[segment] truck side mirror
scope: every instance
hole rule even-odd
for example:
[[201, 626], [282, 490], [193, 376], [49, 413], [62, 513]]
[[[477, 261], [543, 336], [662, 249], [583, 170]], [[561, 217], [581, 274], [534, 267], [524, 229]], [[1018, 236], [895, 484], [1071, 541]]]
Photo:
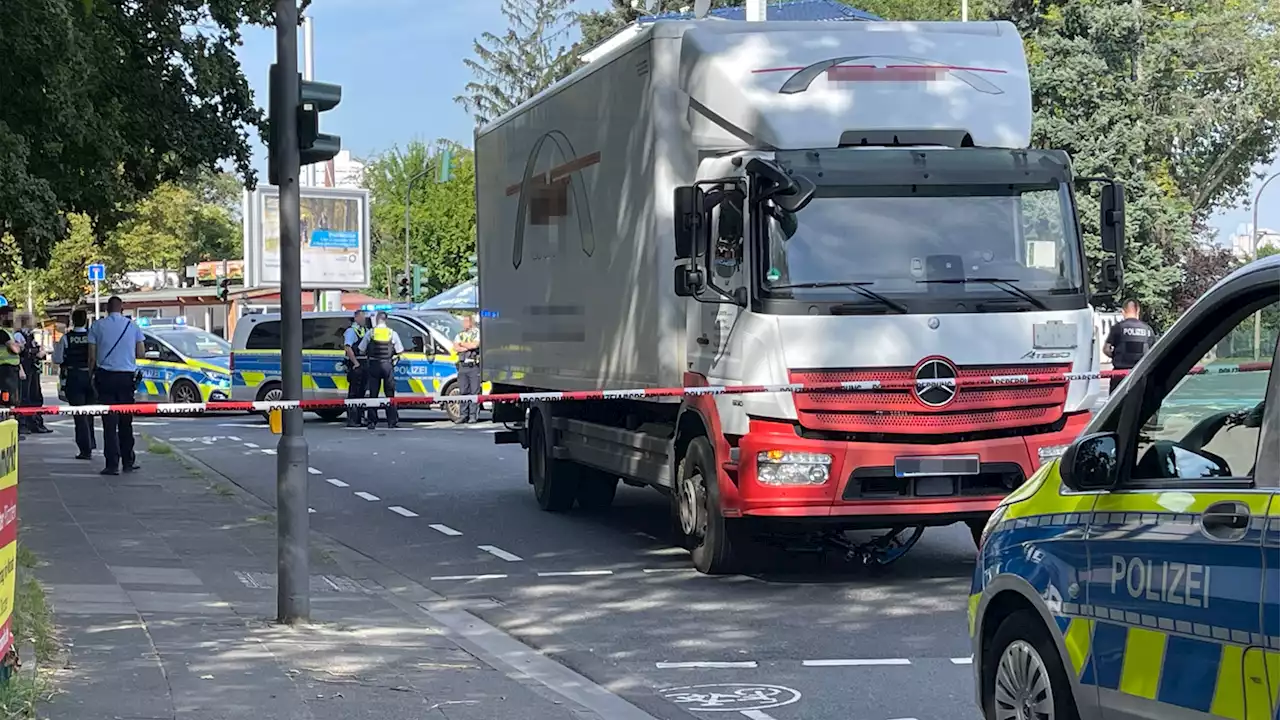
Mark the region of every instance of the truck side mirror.
[[701, 294], [704, 285], [703, 272], [700, 268], [681, 265], [677, 265], [674, 269], [674, 286], [675, 294], [680, 297], [691, 297], [695, 298]]
[[1124, 209], [1125, 199], [1123, 186], [1115, 182], [1110, 182], [1103, 186], [1101, 194], [1101, 243], [1103, 251], [1115, 255], [1123, 254], [1125, 215]]
[[1122, 282], [1122, 259], [1117, 256], [1109, 256], [1102, 259], [1100, 266], [1100, 276], [1097, 291], [1097, 295], [1113, 295], [1121, 290]]
[[676, 258], [681, 260], [692, 258], [699, 254], [704, 221], [704, 194], [700, 187], [694, 186], [680, 186], [674, 190], [674, 210], [673, 215]]

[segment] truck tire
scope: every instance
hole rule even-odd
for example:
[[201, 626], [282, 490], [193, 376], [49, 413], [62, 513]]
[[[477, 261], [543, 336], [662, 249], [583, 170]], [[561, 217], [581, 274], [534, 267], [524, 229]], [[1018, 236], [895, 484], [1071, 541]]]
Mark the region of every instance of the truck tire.
[[536, 499], [540, 509], [551, 512], [568, 511], [573, 505], [578, 493], [580, 475], [576, 464], [553, 458], [552, 449], [541, 414], [533, 414], [529, 427], [528, 472], [529, 482], [533, 485]]
[[672, 495], [673, 509], [678, 525], [678, 529], [690, 551], [695, 568], [702, 573], [711, 575], [728, 574], [738, 571], [740, 563], [740, 546], [744, 541], [740, 520], [726, 519], [722, 513], [713, 451], [709, 441], [702, 436], [691, 440], [679, 469], [675, 491]]
[[580, 509], [587, 512], [601, 512], [607, 510], [613, 503], [618, 485], [618, 478], [598, 469], [578, 465], [579, 475], [579, 484], [577, 490], [577, 504]]
[[[990, 720], [1011, 715], [1048, 718], [1052, 720], [1080, 720], [1072, 693], [1072, 686], [1053, 640], [1038, 615], [1030, 610], [1021, 610], [1010, 615], [1002, 621], [982, 659], [981, 678], [984, 717]], [[1018, 703], [1030, 703], [1029, 707], [1015, 707]], [[1002, 689], [997, 691], [997, 677]], [[997, 706], [1004, 708], [1004, 712], [997, 711]]]

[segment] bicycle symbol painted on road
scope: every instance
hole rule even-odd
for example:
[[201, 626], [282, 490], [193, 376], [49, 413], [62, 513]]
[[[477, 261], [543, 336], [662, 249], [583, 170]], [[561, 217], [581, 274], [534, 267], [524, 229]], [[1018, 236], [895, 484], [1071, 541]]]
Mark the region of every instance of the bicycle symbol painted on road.
[[751, 683], [719, 683], [669, 688], [662, 690], [660, 694], [664, 699], [693, 710], [712, 712], [738, 712], [750, 710], [765, 710], [795, 703], [802, 697], [799, 691], [782, 686]]

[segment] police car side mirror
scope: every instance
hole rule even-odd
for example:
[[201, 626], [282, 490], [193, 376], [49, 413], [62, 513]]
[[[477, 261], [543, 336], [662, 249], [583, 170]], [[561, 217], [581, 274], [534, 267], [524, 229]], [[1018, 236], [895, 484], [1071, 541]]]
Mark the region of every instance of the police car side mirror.
[[1059, 472], [1063, 485], [1074, 491], [1108, 490], [1115, 484], [1118, 474], [1118, 438], [1116, 434], [1108, 432], [1088, 435], [1079, 438], [1066, 449], [1060, 461]]
[[145, 359], [154, 360], [159, 360], [162, 354], [158, 351], [147, 351], [143, 354]]

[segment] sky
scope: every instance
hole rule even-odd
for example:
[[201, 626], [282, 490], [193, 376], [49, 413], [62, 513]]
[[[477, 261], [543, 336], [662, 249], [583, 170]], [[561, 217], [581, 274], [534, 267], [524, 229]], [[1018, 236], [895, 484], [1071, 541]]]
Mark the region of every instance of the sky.
[[[506, 19], [500, 13], [501, 0], [314, 0], [307, 12], [315, 20], [315, 79], [343, 86], [343, 103], [322, 116], [323, 132], [341, 135], [344, 148], [363, 159], [415, 139], [431, 142], [440, 137], [470, 145], [474, 127], [471, 117], [454, 100], [472, 76], [462, 61], [472, 55], [473, 39], [483, 31], [504, 32]], [[268, 68], [275, 58], [274, 33], [271, 29], [247, 29], [239, 57], [260, 106], [266, 106]], [[1260, 226], [1280, 229], [1280, 179], [1270, 184], [1260, 204]], [[1222, 242], [1242, 224], [1250, 222], [1250, 210], [1245, 205], [1219, 214], [1212, 220]], [[577, 11], [604, 9], [609, 0], [576, 0]], [[265, 177], [265, 146], [255, 152], [261, 173]], [[1280, 172], [1279, 162], [1257, 170], [1269, 174]]]

